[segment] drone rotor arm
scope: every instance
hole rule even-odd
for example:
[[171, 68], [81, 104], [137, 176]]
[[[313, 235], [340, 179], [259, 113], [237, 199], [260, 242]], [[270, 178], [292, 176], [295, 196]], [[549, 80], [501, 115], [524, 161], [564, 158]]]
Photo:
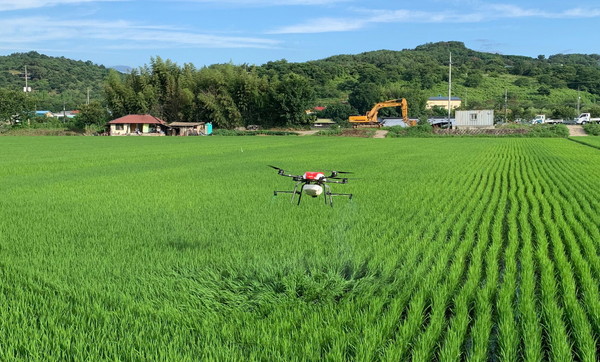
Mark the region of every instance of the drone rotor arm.
[[327, 178], [321, 181], [328, 183], [346, 184], [348, 183], [348, 178]]

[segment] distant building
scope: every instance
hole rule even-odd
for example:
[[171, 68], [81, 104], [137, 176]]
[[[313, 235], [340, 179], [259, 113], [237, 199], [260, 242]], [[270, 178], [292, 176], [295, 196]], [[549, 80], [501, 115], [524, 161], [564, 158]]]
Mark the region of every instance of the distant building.
[[52, 117], [55, 115], [52, 112], [44, 110], [40, 110], [42, 111], [35, 111], [35, 116], [42, 117]]
[[443, 128], [454, 125], [455, 123], [455, 118], [452, 118], [448, 119], [448, 117], [431, 117], [433, 118], [428, 118], [428, 123], [435, 127], [439, 128]]
[[138, 114], [134, 115], [128, 115], [108, 122], [110, 129], [110, 136], [129, 135], [164, 135], [168, 127], [166, 122], [158, 118], [148, 114], [141, 115]]
[[[386, 118], [382, 118], [380, 122], [382, 126], [387, 127], [399, 126], [404, 127], [408, 127], [408, 126], [401, 117], [384, 117]], [[418, 123], [418, 119], [410, 119], [410, 121], [414, 121], [415, 124]]]
[[205, 135], [206, 131], [205, 122], [173, 122], [169, 124], [170, 129], [169, 133], [170, 135], [185, 136], [190, 136]]
[[308, 115], [314, 114], [315, 112], [319, 112], [324, 110], [327, 108], [323, 106], [317, 106], [310, 109], [305, 110], [305, 113]]
[[332, 119], [322, 118], [317, 118], [315, 122], [313, 123], [313, 127], [318, 128], [322, 128], [331, 126], [337, 124]]
[[66, 111], [54, 112], [53, 115], [56, 118], [61, 119], [65, 117], [68, 119], [71, 119], [78, 115], [80, 113], [78, 110], [75, 110], [71, 111]]
[[[448, 97], [446, 97], [439, 95], [440, 96], [432, 97], [428, 98], [426, 105], [426, 108], [429, 109], [434, 108], [432, 107], [437, 106], [441, 108], [448, 109]], [[451, 109], [454, 109], [460, 107], [462, 102], [461, 98], [457, 97], [451, 97], [450, 100], [450, 105]]]
[[466, 111], [455, 111], [455, 120], [454, 127], [458, 129], [471, 129], [494, 128], [494, 110], [470, 110]]

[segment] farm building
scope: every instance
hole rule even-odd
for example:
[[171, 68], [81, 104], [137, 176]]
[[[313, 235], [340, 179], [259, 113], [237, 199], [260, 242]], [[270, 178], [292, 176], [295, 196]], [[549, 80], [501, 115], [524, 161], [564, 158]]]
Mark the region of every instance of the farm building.
[[129, 135], [151, 135], [155, 136], [160, 135], [165, 135], [165, 131], [167, 130], [168, 126], [166, 122], [158, 118], [148, 114], [141, 115], [138, 114], [134, 115], [129, 115], [107, 122], [110, 127], [110, 136]]
[[[440, 96], [432, 97], [428, 98], [426, 105], [426, 108], [429, 109], [434, 108], [432, 107], [437, 106], [441, 108], [448, 109], [448, 97], [446, 97], [439, 95]], [[451, 97], [450, 102], [450, 107], [453, 109], [460, 107], [462, 102], [461, 98], [457, 97]]]
[[469, 110], [467, 111], [455, 111], [455, 121], [454, 126], [458, 129], [473, 129], [494, 128], [494, 110]]
[[203, 135], [208, 133], [206, 131], [206, 126], [204, 122], [173, 122], [169, 124], [170, 129], [169, 131], [169, 135], [178, 136]]
[[66, 119], [71, 119], [77, 116], [80, 112], [78, 110], [74, 110], [72, 111], [64, 111], [54, 112], [53, 115], [55, 118], [60, 119], [64, 121], [68, 120]]
[[[408, 127], [408, 126], [401, 117], [387, 117], [381, 119], [381, 125], [385, 127], [399, 126], [404, 127]], [[416, 119], [412, 119], [412, 121], [418, 122], [418, 120]]]
[[453, 118], [448, 119], [448, 117], [430, 117], [432, 118], [428, 118], [428, 123], [432, 125], [434, 127], [443, 128], [454, 125], [455, 123], [455, 119]]
[[35, 116], [38, 117], [47, 117], [49, 118], [54, 116], [54, 114], [52, 112], [44, 110], [40, 110], [42, 111], [35, 111]]
[[324, 118], [317, 118], [315, 122], [314, 122], [312, 126], [316, 128], [322, 128], [329, 127], [336, 124], [332, 119]]

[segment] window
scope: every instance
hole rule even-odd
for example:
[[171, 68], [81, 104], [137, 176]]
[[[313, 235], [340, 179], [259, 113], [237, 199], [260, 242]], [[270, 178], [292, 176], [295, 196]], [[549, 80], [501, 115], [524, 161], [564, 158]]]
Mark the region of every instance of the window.
[[123, 124], [117, 124], [116, 123], [115, 128], [117, 131], [122, 131], [124, 129]]
[[477, 122], [478, 118], [478, 114], [476, 113], [472, 113], [468, 116], [470, 117], [470, 121], [473, 122]]

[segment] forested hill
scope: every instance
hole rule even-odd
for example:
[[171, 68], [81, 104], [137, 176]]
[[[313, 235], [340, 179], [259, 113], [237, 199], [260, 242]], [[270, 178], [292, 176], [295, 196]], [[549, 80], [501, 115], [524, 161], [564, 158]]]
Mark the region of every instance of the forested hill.
[[[546, 57], [541, 55], [536, 58], [480, 52], [469, 49], [461, 42], [440, 42], [424, 44], [415, 48], [398, 51], [382, 50], [353, 55], [339, 55], [320, 60], [303, 63], [269, 62], [262, 67], [279, 72], [292, 71], [316, 80], [318, 97], [332, 101], [348, 94], [356, 106], [362, 98], [366, 101], [360, 112], [375, 98], [383, 99], [404, 96], [419, 109], [427, 97], [448, 94], [449, 56], [452, 55], [452, 95], [463, 99], [463, 106], [470, 108], [492, 108], [503, 111], [505, 106], [513, 118], [527, 117], [536, 112], [574, 113], [579, 101], [579, 107], [595, 107], [600, 97], [600, 54], [559, 54]], [[418, 112], [410, 115], [419, 116]]]
[[15, 53], [8, 56], [0, 56], [0, 88], [22, 90], [25, 85], [25, 66], [27, 66], [28, 84], [33, 90], [33, 95], [42, 108], [50, 110], [61, 110], [65, 104], [70, 109], [87, 101], [88, 88], [91, 100], [101, 100], [103, 83], [110, 70], [101, 65], [97, 65], [89, 61], [78, 61], [62, 57], [52, 57], [31, 51], [26, 53]]
[[[449, 56], [452, 55], [452, 95], [463, 99], [463, 109], [494, 109], [509, 119], [528, 118], [539, 112], [562, 118], [573, 118], [577, 110], [600, 114], [600, 54], [565, 54], [531, 57], [480, 52], [469, 49], [461, 42], [437, 42], [399, 51], [382, 50], [353, 55], [338, 55], [319, 60], [297, 63], [279, 60], [260, 65], [219, 64], [198, 68], [191, 64], [178, 65], [167, 59], [152, 58], [148, 64], [125, 75], [92, 63], [47, 56], [32, 52], [0, 57], [0, 89], [21, 90], [24, 85], [24, 65], [28, 66], [33, 98], [37, 109], [59, 110], [63, 105], [72, 109], [84, 103], [89, 87], [92, 100], [97, 100], [110, 109], [112, 114], [149, 112], [171, 121], [215, 120], [227, 128], [247, 124], [292, 125], [302, 121], [303, 107], [325, 106], [329, 111], [318, 116], [342, 120], [349, 114], [362, 114], [376, 102], [387, 99], [406, 98], [409, 102], [409, 116], [415, 118], [445, 112], [439, 109], [426, 110], [425, 103], [429, 97], [448, 94]], [[382, 114], [394, 115], [395, 109], [385, 109]], [[281, 110], [294, 108], [284, 115]], [[293, 101], [293, 105], [281, 102]]]

